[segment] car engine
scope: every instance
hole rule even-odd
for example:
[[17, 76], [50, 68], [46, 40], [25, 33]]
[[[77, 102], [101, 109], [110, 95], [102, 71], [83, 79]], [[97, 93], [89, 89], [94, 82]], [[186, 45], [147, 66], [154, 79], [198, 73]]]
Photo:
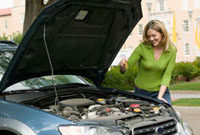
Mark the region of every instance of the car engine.
[[125, 133], [123, 134], [132, 135], [133, 132], [136, 135], [154, 135], [160, 133], [168, 135], [172, 135], [177, 132], [176, 125], [177, 122], [171, 117], [167, 109], [162, 105], [156, 105], [150, 102], [141, 100], [133, 99], [121, 96], [116, 97], [112, 96], [106, 99], [104, 98], [97, 98], [92, 100], [88, 98], [76, 98], [61, 100], [58, 105], [51, 105], [42, 110], [62, 116], [68, 119], [76, 122], [80, 121], [88, 121], [97, 122], [104, 125], [109, 126], [118, 126]]

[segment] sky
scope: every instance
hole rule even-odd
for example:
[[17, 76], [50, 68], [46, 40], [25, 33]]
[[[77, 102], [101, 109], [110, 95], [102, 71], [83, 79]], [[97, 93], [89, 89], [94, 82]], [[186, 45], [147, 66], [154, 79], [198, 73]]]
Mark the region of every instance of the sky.
[[4, 8], [8, 8], [13, 6], [13, 0], [0, 0], [1, 5], [0, 3], [0, 9]]

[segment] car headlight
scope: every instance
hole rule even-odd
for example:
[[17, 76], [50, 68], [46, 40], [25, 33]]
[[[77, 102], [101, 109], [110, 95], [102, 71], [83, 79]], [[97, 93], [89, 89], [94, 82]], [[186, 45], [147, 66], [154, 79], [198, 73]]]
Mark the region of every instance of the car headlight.
[[177, 123], [177, 127], [178, 131], [176, 135], [194, 135], [192, 130], [191, 129], [188, 125], [184, 123], [184, 125], [180, 124], [181, 123]]
[[176, 114], [181, 123], [183, 122], [182, 115], [179, 113], [181, 112], [175, 111]]
[[177, 127], [178, 131], [177, 135], [193, 135], [193, 131], [192, 130], [187, 123], [183, 122], [182, 116], [181, 116], [180, 112], [176, 111], [176, 113], [178, 117], [180, 122], [177, 123]]
[[77, 125], [79, 126], [73, 125], [69, 125], [71, 126], [61, 126], [58, 128], [62, 135], [123, 135], [123, 133], [117, 129], [115, 128], [101, 126], [91, 125]]

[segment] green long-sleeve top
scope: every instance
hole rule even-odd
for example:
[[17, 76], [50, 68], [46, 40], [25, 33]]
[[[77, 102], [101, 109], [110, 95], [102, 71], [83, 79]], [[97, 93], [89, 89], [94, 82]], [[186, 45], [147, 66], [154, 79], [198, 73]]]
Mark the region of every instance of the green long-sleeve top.
[[153, 47], [150, 45], [146, 45], [142, 43], [138, 45], [131, 55], [128, 60], [128, 67], [130, 68], [137, 63], [138, 63], [138, 71], [137, 76], [134, 81], [135, 85], [139, 88], [144, 89], [150, 91], [159, 91], [161, 85], [169, 86], [171, 79], [172, 72], [175, 65], [176, 55], [176, 51], [177, 53], [176, 47], [172, 45], [170, 45], [168, 51], [165, 52], [163, 51], [159, 59], [157, 60], [155, 59]]

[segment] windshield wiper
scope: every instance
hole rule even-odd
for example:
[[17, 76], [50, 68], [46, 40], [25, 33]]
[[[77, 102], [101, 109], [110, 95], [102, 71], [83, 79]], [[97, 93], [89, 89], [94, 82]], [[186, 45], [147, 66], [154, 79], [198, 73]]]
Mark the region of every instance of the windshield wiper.
[[[38, 88], [34, 88], [21, 90], [9, 90], [2, 93], [4, 94], [19, 94], [33, 92], [31, 93], [35, 92], [48, 91], [49, 91], [55, 87], [52, 85], [50, 86], [46, 86]], [[91, 87], [95, 87], [94, 85], [90, 84], [75, 83], [72, 83], [68, 84], [62, 84], [56, 85], [56, 88], [79, 88]]]
[[30, 89], [28, 90], [11, 90], [3, 92], [3, 94], [17, 94], [30, 93], [28, 92], [32, 93], [35, 92], [33, 93], [37, 92], [41, 92], [37, 89]]
[[[94, 85], [90, 84], [75, 83], [70, 83], [68, 84], [62, 84], [56, 85], [55, 84], [56, 88], [60, 89], [58, 88], [79, 88], [92, 87], [96, 87]], [[54, 88], [54, 86], [52, 85], [50, 86], [45, 86], [41, 88], [38, 88], [38, 90], [48, 90]]]

